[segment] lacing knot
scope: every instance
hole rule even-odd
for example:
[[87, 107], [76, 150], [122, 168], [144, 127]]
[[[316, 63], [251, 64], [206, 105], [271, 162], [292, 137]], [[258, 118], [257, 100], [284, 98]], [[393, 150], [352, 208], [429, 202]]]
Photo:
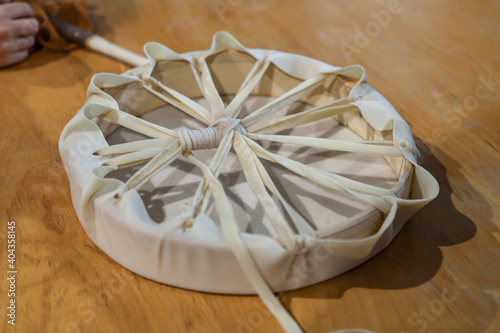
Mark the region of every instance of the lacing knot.
[[247, 136], [247, 130], [239, 123], [242, 120], [228, 117], [222, 117], [210, 124], [208, 128], [197, 130], [185, 130], [177, 131], [182, 150], [183, 151], [187, 151], [207, 149], [217, 148], [226, 134], [233, 130], [238, 132], [243, 135]]

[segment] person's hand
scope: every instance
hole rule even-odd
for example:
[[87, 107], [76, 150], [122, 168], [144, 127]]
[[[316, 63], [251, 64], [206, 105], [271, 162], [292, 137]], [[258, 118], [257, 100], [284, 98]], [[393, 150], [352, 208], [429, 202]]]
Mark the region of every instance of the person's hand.
[[28, 49], [35, 43], [35, 35], [38, 31], [39, 26], [38, 22], [33, 16], [33, 10], [29, 4], [22, 2], [11, 3], [11, 0], [0, 0], [0, 67], [8, 66], [19, 62], [25, 59], [28, 55]]

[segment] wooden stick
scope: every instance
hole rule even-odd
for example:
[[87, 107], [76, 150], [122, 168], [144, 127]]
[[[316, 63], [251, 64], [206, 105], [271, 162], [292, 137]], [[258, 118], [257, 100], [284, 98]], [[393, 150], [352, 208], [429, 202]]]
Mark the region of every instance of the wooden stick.
[[90, 50], [100, 53], [134, 67], [147, 64], [148, 60], [144, 57], [128, 50], [115, 44], [96, 34], [87, 31], [64, 21], [51, 17], [51, 20], [62, 37], [69, 41], [85, 47]]

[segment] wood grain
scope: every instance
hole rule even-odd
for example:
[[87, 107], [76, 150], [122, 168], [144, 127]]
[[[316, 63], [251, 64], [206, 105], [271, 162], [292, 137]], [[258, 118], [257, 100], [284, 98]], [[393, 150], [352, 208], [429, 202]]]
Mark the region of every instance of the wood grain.
[[[367, 263], [334, 279], [308, 288], [279, 294], [281, 300], [307, 332], [323, 332], [356, 327], [379, 332], [500, 332], [500, 233], [500, 155], [498, 149], [500, 142], [500, 5], [497, 1], [431, 0], [414, 1], [402, 0], [396, 8], [393, 1], [240, 1], [147, 1], [131, 0], [119, 2], [88, 0], [89, 10], [96, 32], [115, 43], [138, 53], [146, 41], [161, 42], [178, 52], [209, 48], [212, 34], [220, 30], [231, 31], [245, 46], [279, 50], [306, 55], [336, 65], [359, 63], [365, 67], [371, 85], [389, 99], [412, 127], [423, 155], [423, 164], [440, 182], [441, 192], [438, 198], [413, 217], [390, 246]], [[42, 50], [20, 64], [0, 71], [0, 127], [2, 159], [0, 163], [0, 265], [1, 307], [0, 332], [277, 332], [282, 329], [257, 297], [226, 296], [193, 292], [155, 283], [125, 270], [99, 250], [85, 234], [73, 210], [67, 178], [59, 157], [57, 143], [61, 130], [86, 100], [85, 91], [92, 74], [100, 72], [121, 73], [129, 67], [80, 48], [67, 54]], [[15, 328], [7, 323], [6, 243], [7, 223], [10, 219], [17, 222], [17, 317]], [[347, 58], [340, 45], [357, 49]]]

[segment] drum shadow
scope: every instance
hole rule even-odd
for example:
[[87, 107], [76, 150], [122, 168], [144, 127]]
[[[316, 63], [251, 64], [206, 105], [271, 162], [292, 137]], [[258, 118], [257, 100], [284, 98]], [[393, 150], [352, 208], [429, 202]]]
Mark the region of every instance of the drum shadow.
[[[349, 289], [356, 288], [379, 289], [395, 290], [412, 288], [428, 282], [439, 270], [443, 261], [443, 254], [440, 247], [456, 245], [468, 241], [476, 235], [477, 228], [474, 222], [456, 209], [451, 198], [453, 191], [447, 176], [447, 170], [423, 142], [417, 138], [417, 145], [423, 156], [420, 164], [432, 174], [438, 181], [440, 185], [440, 195], [410, 219], [388, 247], [374, 257], [363, 264], [339, 276], [312, 286], [280, 294], [280, 299], [287, 308], [291, 307], [292, 298], [340, 299]], [[454, 178], [454, 182], [460, 182], [461, 187], [471, 196], [481, 201], [481, 207], [488, 207], [486, 214], [492, 218], [492, 208], [463, 176], [458, 179]], [[447, 157], [447, 161], [455, 161], [456, 165], [452, 166], [454, 170], [460, 170], [460, 162]], [[438, 151], [440, 156], [445, 155], [442, 151]], [[491, 304], [496, 304], [492, 299]], [[483, 295], [490, 298], [493, 296]]]

